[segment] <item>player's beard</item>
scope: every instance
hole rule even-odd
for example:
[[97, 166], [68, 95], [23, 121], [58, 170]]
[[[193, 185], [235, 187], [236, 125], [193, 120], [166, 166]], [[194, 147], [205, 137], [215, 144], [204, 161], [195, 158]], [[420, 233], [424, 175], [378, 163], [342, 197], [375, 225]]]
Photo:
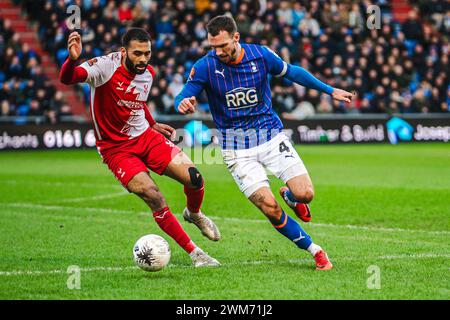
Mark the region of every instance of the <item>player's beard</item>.
[[237, 58], [236, 54], [237, 50], [236, 46], [235, 45], [230, 54], [227, 53], [227, 54], [220, 56], [219, 57], [219, 58], [222, 62], [227, 63], [234, 62]]
[[230, 55], [230, 62], [234, 62], [236, 59], [237, 58], [236, 55], [237, 50], [236, 47], [234, 48], [233, 49]]
[[[145, 68], [147, 64], [141, 63], [136, 64], [136, 65], [132, 63], [132, 62], [129, 58], [127, 53], [125, 59], [125, 64], [128, 70], [133, 73], [138, 74], [143, 74], [146, 70], [146, 68]], [[145, 67], [141, 69], [141, 70], [136, 67], [140, 67], [138, 66]]]
[[235, 47], [230, 54], [222, 55], [224, 56], [219, 56], [220, 60], [225, 63], [229, 63], [235, 61], [236, 59], [235, 55], [237, 51]]

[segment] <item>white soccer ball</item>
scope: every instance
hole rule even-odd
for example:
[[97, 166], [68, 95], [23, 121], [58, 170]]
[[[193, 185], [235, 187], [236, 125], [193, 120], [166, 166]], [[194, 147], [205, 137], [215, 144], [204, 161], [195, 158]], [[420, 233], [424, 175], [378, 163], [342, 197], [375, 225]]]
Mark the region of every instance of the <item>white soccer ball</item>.
[[165, 239], [158, 235], [153, 234], [149, 234], [142, 237], [138, 240], [134, 246], [133, 252], [134, 260], [138, 266], [142, 269], [146, 271], [158, 271], [164, 268], [169, 262], [171, 255], [170, 247], [168, 242]]

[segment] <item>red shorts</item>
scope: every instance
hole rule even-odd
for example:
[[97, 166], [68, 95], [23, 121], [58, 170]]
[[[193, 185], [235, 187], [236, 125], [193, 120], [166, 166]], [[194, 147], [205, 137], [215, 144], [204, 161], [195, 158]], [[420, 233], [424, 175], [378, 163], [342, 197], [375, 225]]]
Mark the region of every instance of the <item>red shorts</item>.
[[142, 134], [135, 138], [125, 142], [116, 144], [102, 141], [97, 144], [97, 148], [104, 162], [125, 188], [132, 178], [137, 174], [141, 172], [148, 172], [148, 168], [157, 174], [161, 175], [171, 161], [181, 150], [181, 149], [164, 137], [161, 133], [149, 128]]

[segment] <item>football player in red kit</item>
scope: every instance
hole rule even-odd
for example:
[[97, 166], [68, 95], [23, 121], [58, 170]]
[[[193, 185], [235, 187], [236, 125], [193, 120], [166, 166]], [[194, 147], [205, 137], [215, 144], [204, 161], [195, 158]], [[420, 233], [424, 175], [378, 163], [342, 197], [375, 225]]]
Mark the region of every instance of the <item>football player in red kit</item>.
[[150, 114], [146, 102], [155, 76], [153, 68], [148, 63], [151, 56], [151, 37], [145, 30], [140, 28], [130, 28], [123, 37], [121, 51], [94, 58], [78, 66], [77, 61], [82, 51], [81, 35], [77, 32], [73, 32], [69, 35], [68, 44], [69, 57], [63, 65], [60, 74], [60, 81], [67, 85], [86, 82], [90, 85], [91, 91], [90, 109], [96, 138], [96, 146], [103, 161], [126, 189], [142, 198], [153, 212], [153, 216], [160, 228], [177, 242], [190, 256], [195, 267], [221, 265], [217, 260], [211, 257], [194, 244], [170, 210], [162, 194], [149, 174], [149, 169], [158, 174], [168, 176], [183, 184], [188, 203], [183, 213], [184, 220], [196, 225], [207, 238], [214, 241], [220, 240], [220, 232], [211, 219], [205, 216], [200, 210], [204, 194], [204, 181], [200, 173], [189, 158], [165, 136], [169, 137], [175, 132], [172, 127], [156, 122]]

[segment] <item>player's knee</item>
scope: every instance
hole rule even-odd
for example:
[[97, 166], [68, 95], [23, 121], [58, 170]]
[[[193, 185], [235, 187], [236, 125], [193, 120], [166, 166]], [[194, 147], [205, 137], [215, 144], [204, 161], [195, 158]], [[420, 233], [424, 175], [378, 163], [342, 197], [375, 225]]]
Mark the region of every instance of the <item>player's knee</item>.
[[312, 201], [314, 197], [314, 191], [312, 187], [307, 187], [302, 189], [296, 190], [291, 190], [291, 193], [292, 191], [294, 197], [303, 203], [308, 203]]
[[198, 189], [202, 188], [204, 183], [202, 175], [200, 173], [197, 168], [193, 167], [191, 167], [188, 169], [190, 180], [190, 185]]
[[275, 199], [276, 198], [270, 198], [268, 199], [264, 199], [264, 201], [262, 204], [261, 208], [265, 215], [272, 221], [279, 221], [281, 218], [282, 213], [282, 209], [281, 207]]

